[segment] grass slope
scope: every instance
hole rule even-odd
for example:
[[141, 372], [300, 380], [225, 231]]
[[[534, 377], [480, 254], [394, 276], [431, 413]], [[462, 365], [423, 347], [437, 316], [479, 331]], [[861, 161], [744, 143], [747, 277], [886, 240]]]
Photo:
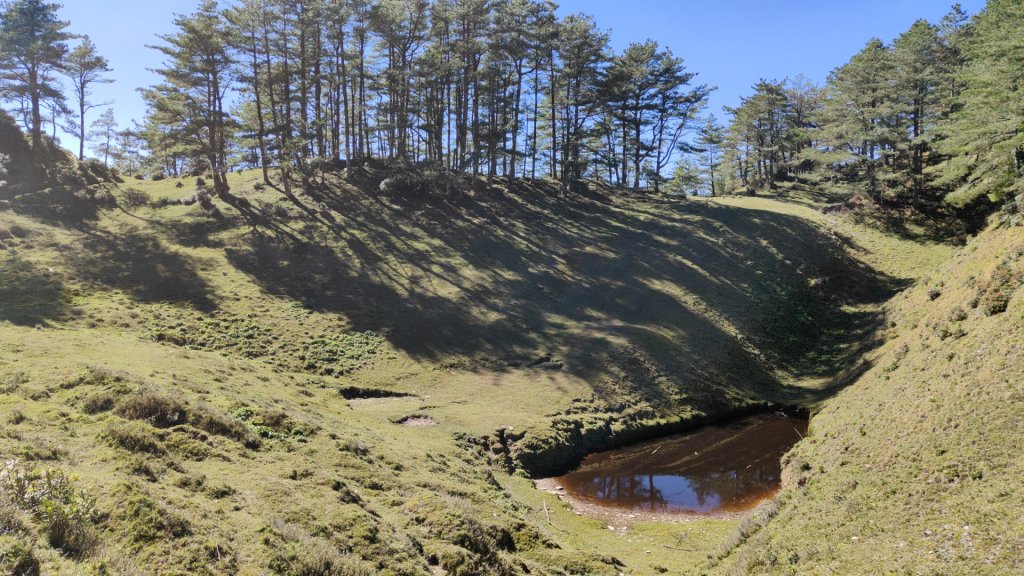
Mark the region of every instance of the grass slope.
[[740, 521], [720, 518], [614, 528], [575, 514], [557, 499], [534, 489], [525, 474], [561, 470], [587, 451], [770, 403], [812, 403], [833, 393], [835, 379], [858, 375], [864, 340], [882, 321], [876, 306], [949, 250], [873, 233], [799, 203], [749, 199], [705, 203], [628, 198], [597, 192], [560, 199], [555, 186], [500, 183], [446, 202], [390, 198], [376, 193], [383, 173], [362, 169], [349, 176], [318, 174], [296, 204], [257, 182], [257, 173], [232, 174], [231, 183], [260, 216], [256, 229], [224, 206], [222, 219], [180, 199], [194, 195], [195, 179], [133, 182], [114, 191], [116, 206], [72, 217], [46, 192], [0, 212], [0, 458], [15, 464], [0, 476], [7, 497], [0, 511], [4, 568], [39, 565], [45, 573], [429, 574], [590, 574], [700, 572], [708, 567], [708, 552], [726, 544]]
[[827, 403], [811, 421], [812, 435], [788, 455], [789, 487], [781, 493], [778, 515], [762, 529], [748, 528], [749, 539], [718, 566], [723, 572], [770, 574], [1017, 574], [1024, 571], [1024, 492], [1020, 480], [1024, 472], [1024, 294], [1024, 233], [1020, 227], [984, 231], [953, 258], [890, 303], [884, 346], [870, 355], [871, 369], [859, 380]]

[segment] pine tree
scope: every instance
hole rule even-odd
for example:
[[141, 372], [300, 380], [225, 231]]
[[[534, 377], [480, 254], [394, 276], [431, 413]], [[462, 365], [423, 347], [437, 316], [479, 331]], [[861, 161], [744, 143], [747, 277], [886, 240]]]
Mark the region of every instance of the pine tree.
[[113, 155], [117, 130], [117, 123], [114, 114], [113, 109], [107, 109], [99, 118], [92, 123], [88, 138], [98, 143], [93, 147], [93, 151], [103, 158], [104, 167], [109, 167], [109, 161]]
[[164, 78], [164, 83], [144, 93], [153, 112], [164, 116], [168, 124], [180, 131], [180, 141], [189, 145], [195, 155], [203, 157], [212, 175], [214, 192], [229, 204], [238, 205], [237, 199], [231, 196], [227, 178], [227, 150], [234, 122], [224, 105], [226, 96], [232, 85], [231, 71], [233, 63], [228, 51], [226, 40], [228, 36], [214, 0], [204, 0], [194, 15], [176, 17], [177, 33], [160, 37], [166, 43], [156, 48], [168, 58], [165, 67], [156, 71]]
[[939, 40], [938, 29], [923, 20], [919, 20], [907, 31], [894, 41], [892, 51], [894, 64], [893, 77], [893, 95], [897, 112], [894, 169], [907, 172], [910, 182], [909, 191], [913, 194], [912, 201], [920, 203], [926, 184], [924, 172], [926, 165], [933, 160], [929, 157], [931, 136], [930, 131], [942, 112], [943, 99], [940, 91], [945, 79], [945, 55]]
[[966, 65], [960, 78], [960, 91], [956, 99], [957, 109], [940, 129], [945, 137], [940, 149], [952, 159], [944, 166], [943, 181], [954, 187], [946, 199], [955, 205], [965, 206], [986, 197], [993, 201], [1000, 201], [1013, 194], [1021, 194], [1024, 174], [1024, 93], [1019, 89], [1024, 80], [1024, 29], [1019, 25], [1024, 19], [1024, 4], [1014, 0], [990, 0], [985, 10], [975, 20], [972, 26], [971, 39], [964, 47]]
[[71, 80], [78, 116], [72, 127], [79, 140], [79, 160], [83, 160], [87, 137], [86, 113], [94, 108], [110, 105], [110, 102], [96, 103], [90, 101], [92, 85], [99, 83], [112, 83], [112, 79], [106, 78], [102, 75], [111, 71], [107, 59], [97, 53], [96, 47], [88, 36], [84, 36], [80, 44], [67, 55], [63, 72]]
[[69, 24], [59, 20], [57, 16], [59, 5], [45, 3], [41, 0], [17, 0], [3, 5], [0, 15], [0, 95], [7, 100], [28, 101], [30, 120], [30, 133], [33, 150], [39, 153], [41, 149], [43, 116], [42, 109], [46, 101], [61, 101], [63, 97], [55, 76], [62, 68], [64, 58], [68, 51], [66, 41], [73, 37], [64, 30]]
[[722, 177], [720, 170], [722, 163], [722, 157], [721, 148], [725, 140], [723, 128], [718, 122], [714, 115], [710, 114], [699, 129], [696, 143], [697, 147], [695, 151], [698, 155], [698, 164], [704, 176], [704, 180], [707, 184], [707, 189], [711, 196], [717, 196], [721, 191], [720, 181]]

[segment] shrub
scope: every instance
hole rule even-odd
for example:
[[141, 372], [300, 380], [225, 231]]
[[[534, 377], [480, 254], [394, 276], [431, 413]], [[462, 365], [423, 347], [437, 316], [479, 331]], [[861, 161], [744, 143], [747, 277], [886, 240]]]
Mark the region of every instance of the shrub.
[[188, 416], [188, 410], [185, 403], [175, 398], [168, 397], [151, 390], [142, 390], [137, 393], [125, 398], [117, 408], [116, 413], [126, 418], [145, 421], [156, 427], [164, 428], [186, 423]]
[[112, 409], [115, 403], [115, 396], [108, 392], [101, 392], [89, 396], [84, 399], [82, 403], [82, 411], [86, 414], [95, 414], [108, 411]]
[[26, 417], [22, 411], [17, 409], [15, 409], [10, 412], [7, 419], [7, 422], [12, 425], [17, 425], [25, 421]]
[[123, 422], [109, 424], [103, 434], [112, 445], [133, 453], [147, 453], [160, 455], [166, 452], [165, 448], [148, 426], [135, 422]]
[[208, 433], [226, 437], [239, 441], [246, 447], [252, 449], [258, 449], [261, 444], [260, 438], [245, 424], [229, 416], [216, 412], [209, 408], [201, 406], [191, 411], [188, 419], [192, 425]]
[[89, 367], [86, 372], [66, 381], [61, 384], [61, 389], [70, 389], [86, 385], [97, 386], [122, 384], [128, 381], [128, 375], [102, 367]]
[[134, 188], [127, 188], [121, 191], [121, 198], [127, 208], [135, 208], [144, 207], [150, 204], [150, 198], [146, 193]]
[[410, 199], [455, 198], [461, 196], [468, 186], [464, 179], [457, 175], [450, 172], [429, 170], [425, 171], [414, 171], [410, 170], [398, 172], [382, 180], [379, 186], [380, 193], [391, 198]]
[[39, 572], [39, 562], [34, 556], [32, 546], [29, 539], [7, 535], [1, 535], [0, 540], [0, 574], [16, 576], [38, 576]]
[[1024, 282], [1024, 276], [1014, 271], [1009, 261], [1003, 261], [996, 269], [980, 295], [980, 305], [983, 312], [990, 316], [1006, 312], [1010, 300], [1015, 292]]
[[0, 471], [0, 491], [14, 506], [31, 514], [39, 521], [50, 545], [73, 557], [83, 557], [95, 547], [97, 540], [92, 524], [94, 519], [95, 501], [86, 493], [74, 485], [74, 478], [61, 469], [28, 469], [21, 467], [17, 461], [10, 461]]

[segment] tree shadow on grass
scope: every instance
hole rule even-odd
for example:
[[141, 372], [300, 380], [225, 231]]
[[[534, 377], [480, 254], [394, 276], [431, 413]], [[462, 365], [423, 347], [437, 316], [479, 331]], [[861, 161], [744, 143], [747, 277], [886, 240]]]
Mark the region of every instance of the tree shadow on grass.
[[117, 234], [113, 234], [98, 230], [91, 230], [84, 233], [80, 245], [64, 248], [66, 260], [80, 277], [110, 288], [123, 290], [142, 302], [165, 302], [190, 304], [200, 311], [209, 312], [216, 309], [217, 305], [213, 289], [198, 273], [198, 265], [194, 259], [166, 247], [154, 237], [132, 231]]
[[14, 255], [0, 259], [0, 320], [23, 326], [32, 326], [43, 325], [58, 318], [64, 313], [66, 306], [63, 298], [63, 285], [58, 275]]
[[76, 191], [67, 187], [57, 186], [24, 193], [10, 200], [9, 206], [15, 213], [31, 217], [50, 224], [71, 228], [77, 228], [96, 221], [101, 210], [112, 203], [103, 200], [89, 197], [88, 191]]
[[[312, 309], [345, 315], [355, 329], [381, 332], [394, 346], [416, 357], [436, 359], [449, 355], [483, 356], [515, 365], [553, 352], [565, 361], [565, 369], [590, 381], [618, 377], [649, 382], [644, 395], [727, 388], [764, 398], [790, 395], [775, 379], [773, 368], [839, 373], [855, 358], [835, 355], [812, 367], [788, 356], [816, 350], [817, 345], [794, 351], [787, 348], [787, 337], [807, 325], [769, 313], [780, 303], [760, 297], [758, 285], [762, 278], [808, 288], [781, 297], [814, 299], [813, 306], [800, 308], [821, 331], [812, 338], [835, 348], [871, 333], [882, 317], [863, 317], [848, 309], [884, 300], [902, 285], [852, 258], [837, 239], [803, 218], [773, 212], [694, 203], [587, 195], [564, 198], [542, 184], [499, 181], [488, 190], [454, 200], [404, 201], [365, 194], [373, 183], [358, 186], [328, 180], [315, 191], [320, 204], [330, 210], [331, 218], [318, 224], [329, 228], [336, 243], [311, 242], [298, 248], [258, 237], [228, 249], [229, 260], [269, 292], [292, 297]], [[649, 377], [637, 378], [629, 363], [642, 363]], [[768, 319], [785, 325], [769, 327]]]

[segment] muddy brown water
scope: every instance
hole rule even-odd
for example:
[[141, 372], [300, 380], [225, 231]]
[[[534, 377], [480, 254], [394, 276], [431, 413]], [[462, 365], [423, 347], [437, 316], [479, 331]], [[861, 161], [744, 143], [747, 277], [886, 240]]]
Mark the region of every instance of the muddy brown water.
[[654, 512], [724, 513], [744, 511], [775, 495], [781, 484], [781, 457], [807, 432], [807, 420], [776, 414], [754, 416], [727, 424], [704, 427], [689, 433], [671, 436], [621, 449], [589, 455], [577, 469], [555, 480], [569, 496], [592, 504], [633, 511]]

